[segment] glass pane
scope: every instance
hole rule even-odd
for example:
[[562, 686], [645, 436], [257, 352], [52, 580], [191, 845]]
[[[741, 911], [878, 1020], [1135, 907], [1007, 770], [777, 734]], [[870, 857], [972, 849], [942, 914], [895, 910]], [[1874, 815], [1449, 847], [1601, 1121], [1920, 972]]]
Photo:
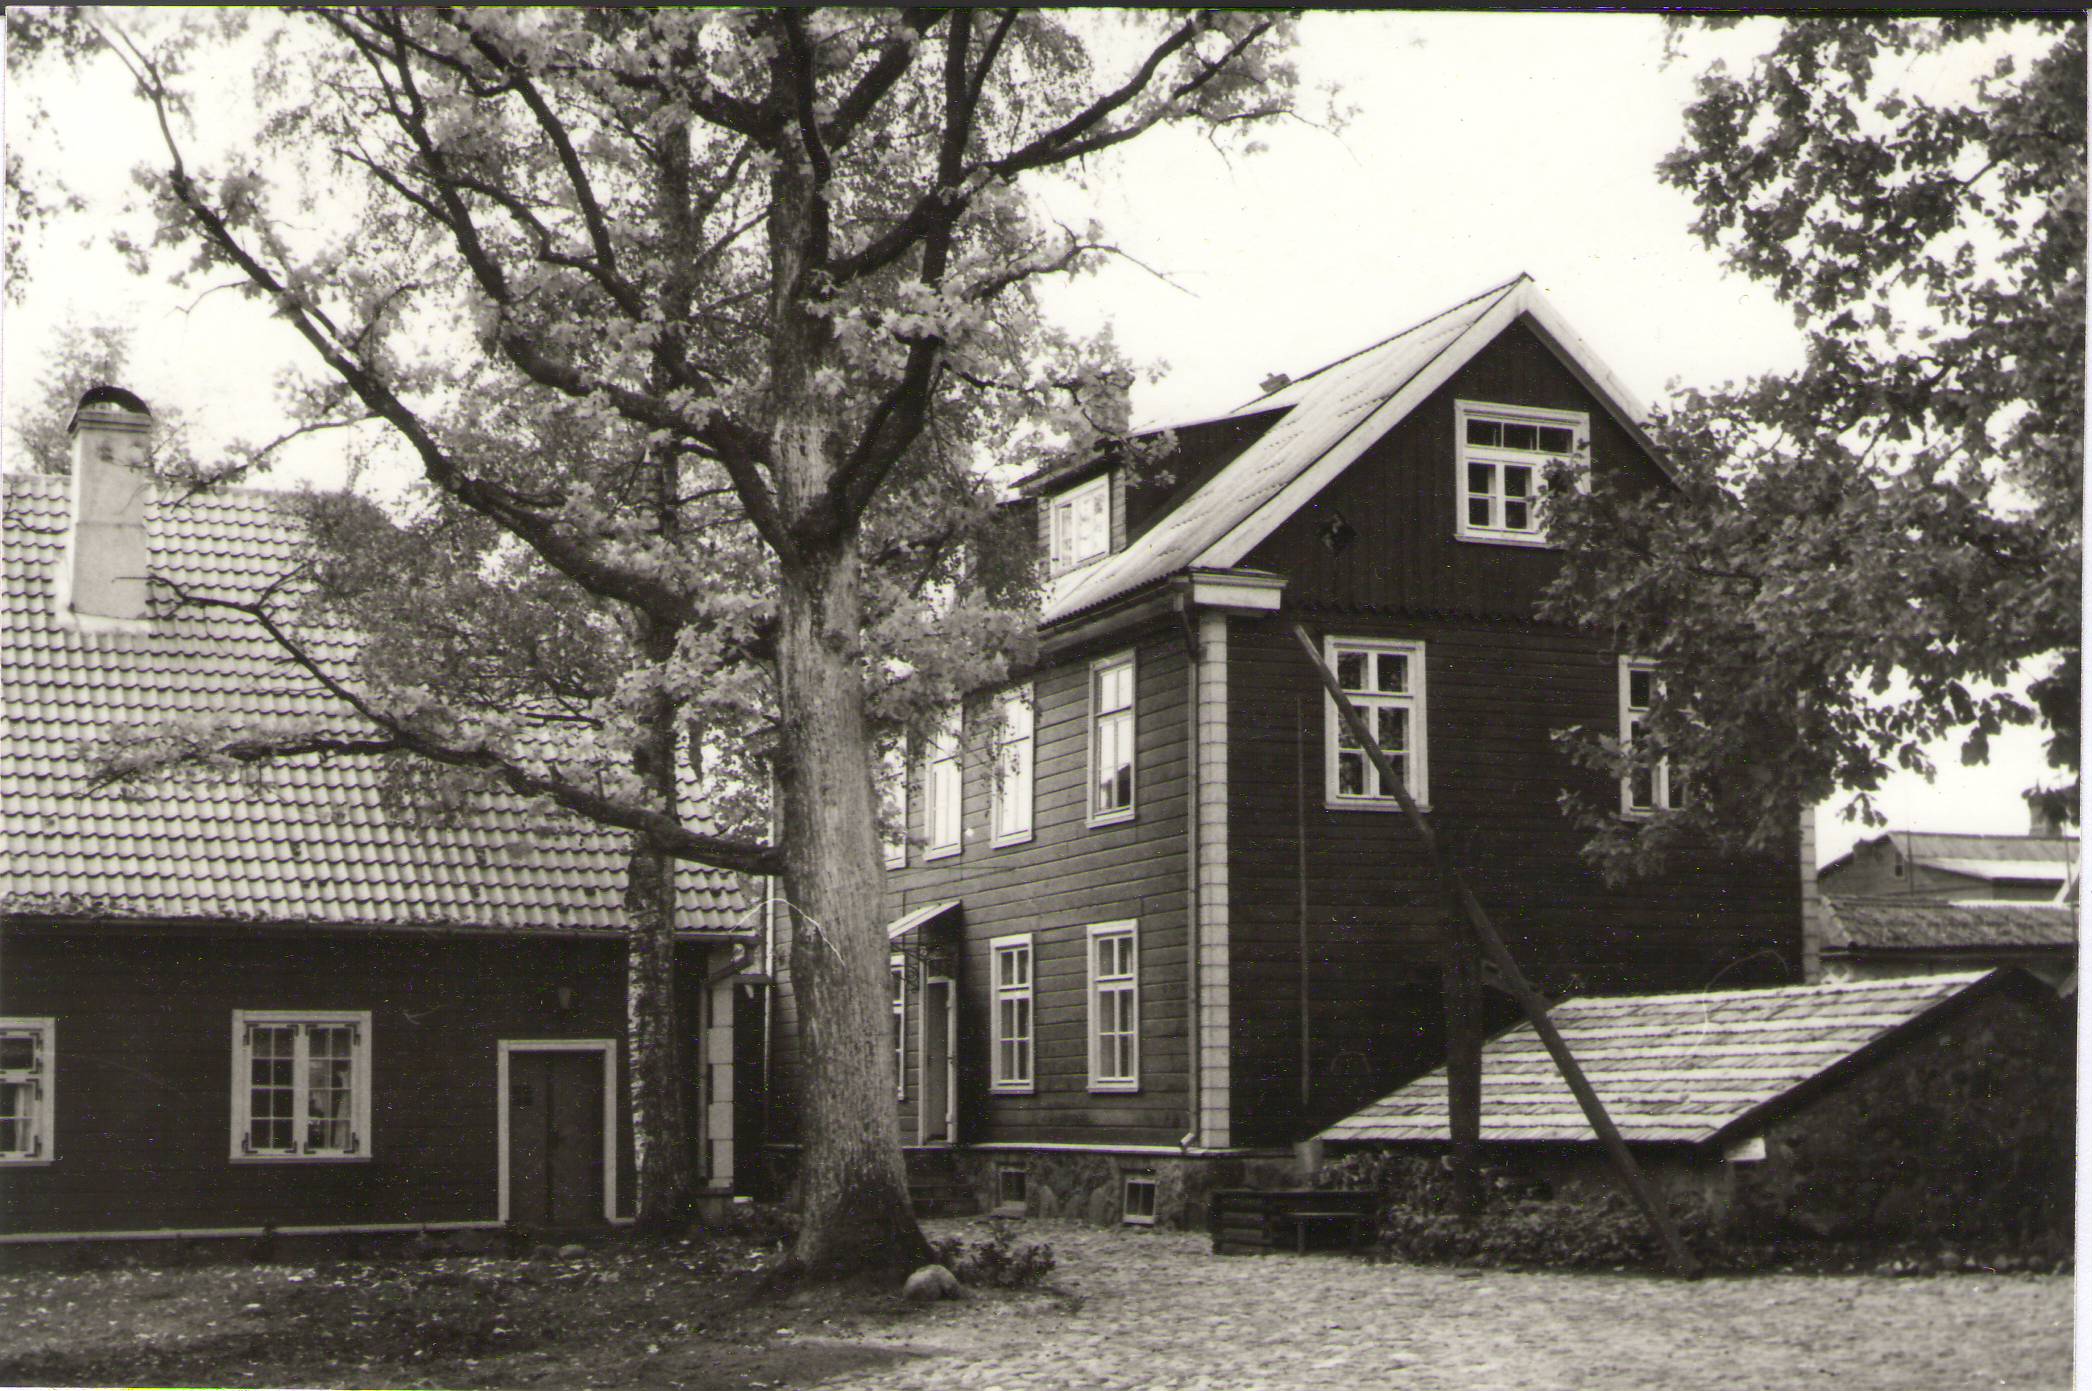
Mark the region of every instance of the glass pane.
[[1652, 809], [1655, 803], [1654, 794], [1654, 769], [1649, 767], [1638, 767], [1631, 773], [1630, 784], [1630, 805], [1636, 809]]
[[1486, 527], [1490, 525], [1491, 502], [1485, 498], [1470, 498], [1467, 508], [1468, 525], [1475, 527]]
[[1467, 443], [1494, 447], [1501, 442], [1501, 426], [1496, 422], [1470, 418], [1467, 422], [1466, 431]]
[[1495, 469], [1493, 465], [1481, 463], [1470, 463], [1467, 467], [1467, 490], [1470, 494], [1486, 496], [1493, 492]]
[[1566, 454], [1572, 451], [1572, 433], [1567, 427], [1541, 427], [1538, 432], [1540, 449], [1549, 453]]
[[[1386, 751], [1389, 761], [1398, 779], [1406, 786], [1407, 778], [1407, 762], [1405, 753]], [[1380, 795], [1392, 798], [1394, 794], [1393, 789], [1382, 784], [1379, 788]]]
[[1383, 707], [1378, 712], [1377, 734], [1381, 748], [1390, 753], [1405, 750], [1407, 746], [1407, 726], [1408, 712], [1406, 708], [1392, 707]]
[[1339, 650], [1336, 666], [1339, 685], [1346, 691], [1359, 691], [1365, 689], [1366, 654], [1362, 652]]
[[1645, 710], [1653, 705], [1654, 673], [1646, 669], [1629, 669], [1629, 708]]
[[0, 1119], [11, 1121], [24, 1119], [29, 1115], [32, 1095], [31, 1086], [25, 1083], [0, 1083]]
[[1395, 653], [1377, 653], [1378, 690], [1387, 693], [1406, 693], [1408, 689], [1407, 671], [1408, 659], [1406, 655]]
[[1521, 466], [1507, 466], [1503, 469], [1504, 493], [1507, 498], [1524, 498], [1530, 495], [1532, 469]]
[[1512, 449], [1531, 450], [1535, 448], [1537, 443], [1537, 428], [1528, 424], [1514, 424], [1506, 423], [1503, 427], [1503, 447]]
[[0, 1034], [0, 1070], [13, 1071], [30, 1071], [34, 1069], [36, 1060], [35, 1038], [27, 1033]]
[[1671, 768], [1666, 761], [1664, 767], [1668, 798], [1668, 806], [1675, 809], [1683, 808], [1688, 805], [1688, 781], [1682, 774]]
[[1362, 753], [1340, 752], [1337, 757], [1338, 791], [1340, 795], [1350, 796], [1365, 795], [1364, 773], [1366, 762]]
[[[1348, 722], [1340, 722], [1338, 726], [1338, 741], [1340, 749], [1350, 749], [1360, 747], [1359, 741], [1354, 735]], [[1370, 719], [1370, 713], [1365, 716]]]
[[1507, 501], [1504, 505], [1504, 526], [1506, 530], [1522, 531], [1531, 529], [1530, 504], [1523, 501]]

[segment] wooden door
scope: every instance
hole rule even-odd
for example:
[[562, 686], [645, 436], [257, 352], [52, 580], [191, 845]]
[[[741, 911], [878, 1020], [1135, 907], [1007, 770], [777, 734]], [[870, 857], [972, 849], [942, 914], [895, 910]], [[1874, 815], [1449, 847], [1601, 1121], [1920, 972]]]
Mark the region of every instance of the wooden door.
[[931, 977], [924, 984], [922, 1016], [922, 1045], [919, 1057], [921, 1110], [919, 1136], [922, 1144], [953, 1144], [953, 1080], [952, 1023], [955, 1005], [951, 980]]
[[509, 1057], [509, 1219], [514, 1222], [543, 1227], [571, 1227], [603, 1222], [603, 1059], [594, 1051], [515, 1051]]

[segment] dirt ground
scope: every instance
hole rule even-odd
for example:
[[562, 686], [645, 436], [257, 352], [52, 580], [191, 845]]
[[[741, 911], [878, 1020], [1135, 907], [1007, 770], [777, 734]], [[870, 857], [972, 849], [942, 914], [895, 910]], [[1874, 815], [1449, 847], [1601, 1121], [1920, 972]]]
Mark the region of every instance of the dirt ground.
[[[886, 1291], [806, 1291], [781, 1301], [753, 1299], [766, 1252], [749, 1244], [609, 1242], [572, 1259], [446, 1256], [319, 1264], [227, 1264], [0, 1275], [0, 1384], [54, 1386], [836, 1388], [1445, 1388], [1666, 1388], [1716, 1381], [1726, 1388], [1829, 1386], [1848, 1391], [1952, 1387], [2064, 1388], [2071, 1385], [2072, 1278], [1970, 1273], [1922, 1277], [1763, 1275], [1683, 1283], [1641, 1273], [1548, 1274], [1369, 1264], [1344, 1257], [1210, 1257], [1203, 1236], [1032, 1223], [1021, 1236], [1051, 1243], [1060, 1262], [1047, 1288], [910, 1309]], [[977, 1233], [958, 1223], [934, 1223], [932, 1231]]]

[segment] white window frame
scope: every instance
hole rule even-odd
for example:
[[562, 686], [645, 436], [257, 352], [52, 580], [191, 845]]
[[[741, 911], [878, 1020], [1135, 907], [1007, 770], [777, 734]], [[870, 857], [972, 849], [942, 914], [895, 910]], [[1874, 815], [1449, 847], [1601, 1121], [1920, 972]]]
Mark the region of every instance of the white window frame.
[[903, 955], [895, 952], [889, 959], [890, 1005], [895, 1035], [896, 1100], [906, 1100], [906, 1058], [908, 1042], [907, 995], [907, 968]]
[[891, 821], [892, 838], [882, 834], [881, 847], [885, 865], [889, 868], [905, 868], [908, 862], [909, 769], [904, 744], [898, 740], [881, 748], [879, 758], [880, 777], [876, 790], [880, 796], [882, 817]]
[[[1092, 924], [1087, 931], [1086, 953], [1088, 982], [1087, 993], [1088, 1013], [1089, 1091], [1104, 1093], [1136, 1092], [1140, 1087], [1140, 1051], [1139, 940], [1137, 920]], [[1126, 997], [1126, 1029], [1111, 1036], [1126, 1039], [1126, 1062], [1122, 1070], [1111, 1067], [1116, 1060], [1107, 1057], [1104, 1002], [1107, 995]], [[1099, 968], [1100, 945], [1107, 941], [1128, 943], [1129, 970], [1107, 974]]]
[[[1097, 827], [1133, 820], [1138, 802], [1138, 693], [1138, 669], [1133, 649], [1094, 660], [1089, 667], [1087, 704], [1088, 744], [1086, 805], [1088, 826]], [[1099, 765], [1107, 719], [1114, 728], [1123, 728], [1123, 743], [1126, 751], [1126, 798], [1123, 805], [1100, 806]], [[1106, 673], [1122, 667], [1126, 670], [1126, 705], [1109, 711], [1100, 710], [1100, 686]]]
[[923, 764], [924, 797], [923, 861], [930, 861], [960, 854], [964, 835], [962, 746], [963, 740], [963, 707], [955, 703], [946, 710], [925, 740]]
[[[370, 1011], [236, 1010], [232, 1012], [232, 1074], [230, 1159], [235, 1162], [366, 1162], [374, 1154], [370, 1121], [373, 1042]], [[307, 1052], [310, 1030], [314, 1026], [350, 1027], [353, 1031], [351, 1147], [344, 1150], [312, 1150], [304, 1148], [304, 1134], [308, 1119]], [[292, 1119], [293, 1150], [256, 1150], [249, 1147], [252, 1080], [249, 1032], [252, 1027], [290, 1026], [297, 1029], [293, 1066], [295, 1107]]]
[[[1633, 705], [1632, 700], [1632, 676], [1637, 673], [1648, 673], [1652, 679], [1652, 685], [1660, 689], [1663, 680], [1659, 663], [1622, 654], [1617, 661], [1619, 738], [1623, 752], [1631, 751], [1639, 723], [1650, 707]], [[1620, 806], [1623, 817], [1645, 818], [1674, 808], [1670, 761], [1666, 756], [1650, 767], [1653, 804], [1645, 806], [1637, 805], [1633, 793], [1633, 770], [1629, 771], [1620, 778]]]
[[55, 1155], [55, 1017], [8, 1017], [0, 1019], [0, 1035], [27, 1035], [32, 1041], [32, 1060], [29, 1068], [0, 1070], [0, 1082], [29, 1089], [30, 1104], [24, 1116], [26, 1134], [15, 1149], [0, 1151], [0, 1166], [25, 1166], [51, 1163]]
[[[1323, 656], [1332, 676], [1339, 676], [1341, 652], [1352, 651], [1372, 655], [1393, 654], [1408, 658], [1409, 690], [1406, 694], [1345, 691], [1368, 725], [1375, 723], [1375, 711], [1383, 707], [1408, 709], [1409, 748], [1404, 751], [1407, 788], [1421, 809], [1429, 809], [1427, 694], [1427, 644], [1422, 640], [1332, 636], [1325, 638]], [[1339, 758], [1346, 732], [1334, 698], [1325, 692], [1325, 807], [1334, 810], [1400, 811], [1400, 802], [1393, 793], [1349, 794], [1340, 791]], [[1369, 758], [1364, 761], [1369, 786], [1379, 787], [1381, 777]]]
[[[1588, 486], [1590, 424], [1589, 413], [1460, 400], [1455, 403], [1455, 468], [1454, 489], [1457, 538], [1464, 541], [1520, 546], [1550, 545], [1545, 510], [1546, 472], [1559, 463], [1578, 468], [1579, 488]], [[1538, 448], [1528, 449], [1468, 443], [1470, 419], [1520, 426], [1570, 430], [1570, 449], [1566, 452]], [[1515, 502], [1505, 487], [1506, 468], [1529, 468], [1528, 526], [1514, 528], [1507, 519], [1507, 503]], [[1470, 491], [1470, 464], [1491, 469], [1492, 485], [1487, 495]], [[1483, 498], [1489, 502], [1489, 522], [1476, 524], [1470, 517], [1470, 501]]]
[[[1050, 498], [1049, 505], [1049, 569], [1054, 577], [1081, 567], [1111, 553], [1111, 480], [1108, 472]], [[1077, 522], [1083, 508], [1097, 500], [1101, 493], [1101, 504], [1092, 514], [1096, 519], [1095, 534], [1078, 529]]]
[[1033, 839], [1034, 807], [1035, 707], [1033, 687], [1028, 684], [1000, 695], [991, 799], [991, 847], [1002, 847], [1027, 843]]
[[[991, 1032], [991, 1092], [1002, 1094], [1029, 1094], [1035, 1091], [1037, 1022], [1035, 989], [1036, 965], [1032, 933], [996, 937], [990, 940], [990, 978], [993, 1014]], [[1004, 1004], [1023, 1001], [1025, 1027], [1021, 1034], [1005, 1031]], [[1003, 966], [1006, 954], [1023, 962], [1022, 982], [1006, 982]], [[1005, 1046], [1021, 1043], [1023, 1065], [1021, 1070], [1006, 1066]]]
[[[1159, 1181], [1155, 1175], [1148, 1173], [1124, 1173], [1122, 1177], [1122, 1222], [1127, 1225], [1140, 1226], [1155, 1226], [1159, 1195]], [[1137, 1188], [1146, 1193], [1144, 1213], [1136, 1212], [1131, 1197]]]

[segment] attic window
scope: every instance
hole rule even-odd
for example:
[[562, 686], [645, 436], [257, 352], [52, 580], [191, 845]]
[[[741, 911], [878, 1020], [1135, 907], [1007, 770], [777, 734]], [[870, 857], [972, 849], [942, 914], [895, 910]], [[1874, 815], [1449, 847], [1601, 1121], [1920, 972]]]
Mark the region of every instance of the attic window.
[[1109, 476], [1095, 478], [1052, 499], [1050, 505], [1050, 563], [1052, 574], [1057, 575], [1085, 564], [1107, 553], [1110, 548], [1110, 499]]
[[1589, 418], [1586, 413], [1457, 401], [1456, 405], [1458, 537], [1463, 540], [1539, 546], [1547, 541], [1544, 499], [1546, 473], [1551, 466], [1584, 463], [1588, 450]]

